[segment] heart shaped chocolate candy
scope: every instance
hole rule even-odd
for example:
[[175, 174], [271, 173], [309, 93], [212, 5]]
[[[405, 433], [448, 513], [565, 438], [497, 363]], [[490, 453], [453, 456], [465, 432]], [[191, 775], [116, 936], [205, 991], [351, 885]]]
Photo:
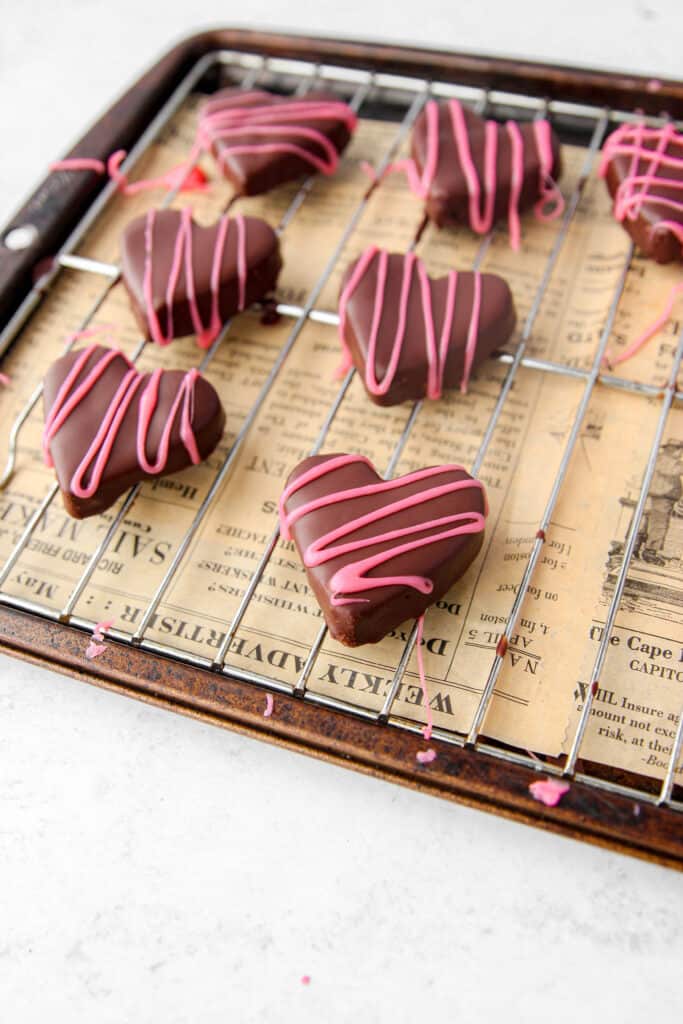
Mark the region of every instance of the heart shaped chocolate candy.
[[166, 345], [174, 338], [194, 333], [200, 346], [206, 348], [213, 342], [228, 319], [265, 295], [275, 287], [282, 264], [277, 236], [266, 222], [257, 218], [223, 216], [215, 225], [204, 227], [193, 222], [190, 208], [181, 210], [153, 210], [131, 222], [123, 234], [121, 246], [122, 274], [137, 319], [146, 337], [161, 345]]
[[663, 126], [650, 128], [641, 123], [625, 123], [615, 130], [604, 145], [599, 173], [606, 178], [607, 187], [614, 200], [613, 213], [645, 255], [662, 264], [683, 259], [683, 135], [670, 123]]
[[479, 364], [508, 341], [515, 327], [516, 317], [512, 295], [506, 282], [494, 274], [452, 271], [445, 277], [431, 279], [422, 262], [413, 254], [391, 254], [372, 246], [348, 268], [342, 283], [340, 299], [340, 339], [345, 353], [340, 372], [345, 372], [353, 363], [361, 376], [369, 397], [379, 405], [393, 405], [408, 399], [439, 398], [444, 388], [459, 387], [464, 393], [467, 389], [471, 374]]
[[555, 184], [560, 172], [559, 143], [547, 120], [538, 119], [527, 123], [486, 121], [454, 99], [447, 101], [429, 101], [417, 119], [412, 136], [412, 154], [415, 165], [411, 175], [413, 189], [425, 199], [427, 215], [440, 227], [449, 220], [468, 225], [476, 233], [487, 234], [500, 219], [507, 218], [511, 244], [517, 249], [520, 241], [520, 214], [534, 205], [541, 220], [549, 216], [545, 207], [551, 199], [555, 205], [551, 216], [557, 215], [563, 207]]
[[150, 374], [140, 374], [122, 352], [93, 344], [85, 349], [72, 351], [51, 364], [44, 381], [45, 424], [43, 442], [45, 461], [54, 467], [67, 511], [76, 518], [91, 516], [111, 506], [117, 497], [140, 480], [171, 474], [208, 458], [223, 434], [225, 415], [215, 389], [195, 371], [157, 370]]
[[357, 123], [356, 115], [348, 105], [329, 92], [313, 91], [302, 97], [282, 97], [259, 90], [226, 89], [215, 94], [201, 108], [198, 130], [198, 142], [201, 149], [211, 150], [223, 173], [241, 194], [254, 195], [268, 191], [280, 184], [317, 171], [329, 175], [337, 169], [340, 154], [349, 142]]
[[377, 642], [406, 620], [420, 617], [428, 606], [440, 599], [469, 566], [482, 546], [487, 508], [484, 486], [459, 466], [447, 465], [424, 469], [393, 480], [383, 481], [367, 458], [360, 455], [326, 455], [307, 458], [291, 473], [280, 501], [281, 535], [294, 540], [332, 636], [348, 646]]

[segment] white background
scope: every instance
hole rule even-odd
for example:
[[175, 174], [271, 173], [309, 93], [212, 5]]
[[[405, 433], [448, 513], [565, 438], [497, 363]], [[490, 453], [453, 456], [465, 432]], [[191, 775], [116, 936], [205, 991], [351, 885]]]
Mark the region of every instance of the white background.
[[[93, 1024], [280, 1021], [313, 1022], [493, 1021], [502, 1016], [528, 1021], [680, 1021], [683, 884], [681, 875], [396, 788], [105, 693], [0, 657], [0, 1020], [9, 1023]], [[429, 2], [384, 4], [254, 0], [247, 7], [220, 3], [0, 0], [0, 221], [5, 220], [44, 169], [135, 74], [179, 36], [203, 25], [238, 23], [369, 37], [682, 76], [683, 5], [677, 0], [576, 0], [554, 4]]]

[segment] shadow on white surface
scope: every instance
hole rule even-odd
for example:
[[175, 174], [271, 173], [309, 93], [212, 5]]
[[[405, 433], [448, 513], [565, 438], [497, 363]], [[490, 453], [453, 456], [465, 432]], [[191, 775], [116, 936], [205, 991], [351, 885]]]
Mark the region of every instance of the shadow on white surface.
[[[579, 1005], [590, 1020], [638, 1019], [656, 1004], [659, 1021], [674, 1021], [678, 997], [673, 982], [681, 963], [683, 879], [680, 875], [354, 774], [0, 657], [0, 1000], [11, 1021], [109, 1022], [338, 1021], [412, 1021], [434, 1015], [489, 1021], [523, 1005], [525, 1021], [575, 1020]], [[604, 982], [619, 976], [622, 988]]]

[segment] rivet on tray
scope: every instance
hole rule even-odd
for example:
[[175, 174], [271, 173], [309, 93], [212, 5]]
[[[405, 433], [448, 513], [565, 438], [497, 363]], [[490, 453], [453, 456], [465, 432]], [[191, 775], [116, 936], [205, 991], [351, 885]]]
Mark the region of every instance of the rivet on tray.
[[31, 246], [38, 239], [38, 228], [32, 224], [27, 224], [15, 228], [8, 232], [3, 241], [6, 248], [17, 251], [25, 249]]

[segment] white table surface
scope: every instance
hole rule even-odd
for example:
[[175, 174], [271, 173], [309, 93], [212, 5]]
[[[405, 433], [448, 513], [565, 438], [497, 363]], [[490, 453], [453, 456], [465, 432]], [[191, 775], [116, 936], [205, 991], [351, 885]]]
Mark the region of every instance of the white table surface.
[[[96, 1024], [281, 1021], [312, 1022], [451, 1020], [600, 1021], [680, 1021], [683, 878], [675, 873], [394, 787], [112, 695], [0, 656], [0, 1019], [8, 1024]], [[237, 22], [228, 3], [63, 2], [0, 0], [0, 223], [16, 207], [49, 160], [55, 157], [139, 70], [175, 39], [200, 25]], [[656, 75], [680, 75], [683, 8], [677, 0], [574, 1], [555, 5], [437, 2], [381, 4], [251, 0], [250, 24], [375, 37], [642, 71]]]

